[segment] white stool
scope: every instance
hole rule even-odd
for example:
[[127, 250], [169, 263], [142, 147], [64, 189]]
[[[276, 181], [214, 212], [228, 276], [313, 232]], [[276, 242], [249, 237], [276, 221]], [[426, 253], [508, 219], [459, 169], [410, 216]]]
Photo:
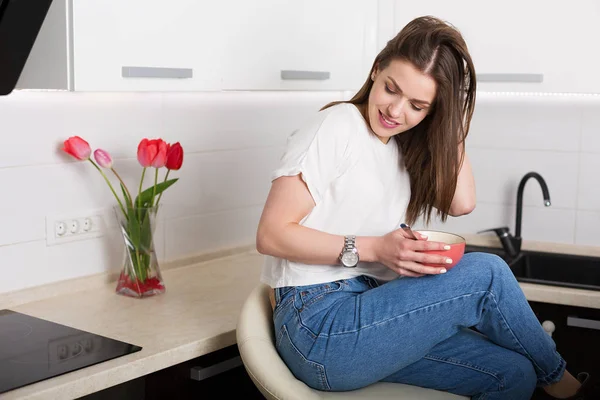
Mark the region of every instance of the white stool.
[[408, 385], [392, 383], [380, 382], [358, 390], [342, 392], [326, 392], [313, 389], [294, 377], [276, 351], [272, 318], [272, 311], [269, 299], [269, 286], [260, 283], [252, 292], [244, 304], [238, 321], [236, 334], [239, 351], [246, 370], [255, 385], [268, 400], [296, 400], [339, 399], [381, 399], [456, 400], [468, 398], [444, 392]]

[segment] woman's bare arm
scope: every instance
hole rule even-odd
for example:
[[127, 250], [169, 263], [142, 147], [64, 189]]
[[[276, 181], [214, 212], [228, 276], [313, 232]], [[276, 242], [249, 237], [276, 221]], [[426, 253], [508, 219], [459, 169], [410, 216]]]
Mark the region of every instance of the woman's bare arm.
[[[299, 223], [315, 206], [312, 196], [300, 176], [296, 175], [291, 177], [280, 177], [273, 182], [259, 224], [256, 241], [258, 251], [262, 254], [269, 255], [305, 264], [313, 264], [334, 265], [339, 263], [338, 258], [344, 243], [344, 237], [323, 232], [300, 225]], [[370, 262], [380, 262], [400, 275], [416, 277], [425, 274], [438, 274], [446, 271], [442, 269], [447, 261], [445, 256], [423, 253], [424, 250], [445, 250], [445, 243], [406, 239], [403, 229], [397, 229], [383, 236], [356, 236], [356, 245], [361, 261]], [[425, 266], [421, 263], [439, 263], [440, 267]]]
[[[258, 227], [256, 241], [257, 249], [261, 254], [265, 254], [307, 264], [316, 264], [333, 265], [339, 263], [338, 258], [344, 244], [344, 236], [331, 234], [299, 225], [300, 221], [312, 210], [315, 205], [314, 201], [305, 183], [299, 175], [288, 177], [281, 177], [273, 181]], [[359, 252], [361, 261], [371, 262], [376, 261], [374, 248], [377, 237], [356, 237], [356, 246]]]
[[[452, 216], [459, 216], [469, 214], [475, 209], [476, 201], [475, 183], [469, 159], [466, 152], [464, 158], [458, 177], [457, 185], [453, 199], [450, 207], [449, 214]], [[459, 149], [459, 158], [462, 151], [462, 149]]]

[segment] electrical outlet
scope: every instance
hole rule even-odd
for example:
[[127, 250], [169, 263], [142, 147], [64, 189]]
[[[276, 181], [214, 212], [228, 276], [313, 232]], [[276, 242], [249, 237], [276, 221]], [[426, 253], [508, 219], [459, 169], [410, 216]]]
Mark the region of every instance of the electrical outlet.
[[46, 217], [46, 241], [48, 246], [61, 244], [79, 240], [84, 240], [103, 236], [109, 227], [107, 223], [110, 219], [105, 210], [96, 210], [75, 214]]

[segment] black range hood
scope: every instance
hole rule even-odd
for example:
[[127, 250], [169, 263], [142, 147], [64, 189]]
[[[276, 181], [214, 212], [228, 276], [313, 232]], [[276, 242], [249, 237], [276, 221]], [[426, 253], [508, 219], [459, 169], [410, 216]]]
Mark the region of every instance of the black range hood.
[[53, 0], [0, 0], [0, 95], [6, 95], [11, 93], [16, 85], [42, 25]]

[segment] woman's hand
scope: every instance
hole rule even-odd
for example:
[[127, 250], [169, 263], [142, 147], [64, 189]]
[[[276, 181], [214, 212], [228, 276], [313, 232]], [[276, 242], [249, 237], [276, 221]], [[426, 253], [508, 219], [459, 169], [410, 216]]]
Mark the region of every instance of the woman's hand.
[[[419, 240], [410, 239], [403, 229], [397, 229], [379, 238], [378, 244], [376, 249], [377, 261], [402, 276], [418, 277], [430, 274], [438, 274], [446, 272], [445, 265], [453, 262], [447, 257], [438, 255], [423, 253], [424, 250], [450, 250], [449, 245], [439, 242], [431, 242], [427, 241], [427, 237], [416, 232], [415, 235], [421, 239]], [[432, 267], [423, 265], [422, 263], [434, 263], [441, 265], [438, 267]]]

